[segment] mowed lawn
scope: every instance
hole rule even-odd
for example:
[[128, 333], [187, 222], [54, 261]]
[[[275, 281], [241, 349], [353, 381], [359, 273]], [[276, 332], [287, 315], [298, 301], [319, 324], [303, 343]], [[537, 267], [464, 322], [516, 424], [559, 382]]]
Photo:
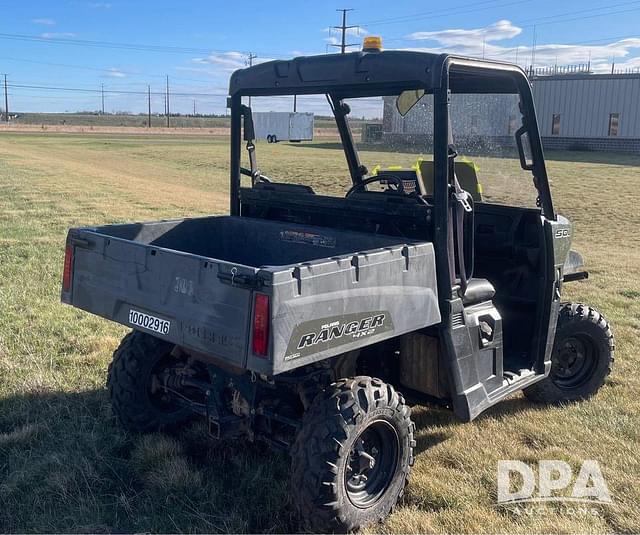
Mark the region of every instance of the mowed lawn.
[[[196, 424], [176, 437], [157, 434], [143, 437], [125, 435], [112, 418], [104, 384], [110, 356], [127, 329], [58, 303], [65, 234], [70, 226], [226, 212], [228, 151], [225, 138], [43, 135], [21, 135], [0, 133], [0, 532], [279, 532], [299, 529], [289, 501], [289, 460], [259, 444], [225, 444], [209, 440], [204, 426]], [[574, 247], [586, 256], [591, 279], [566, 286], [566, 298], [588, 302], [605, 312], [616, 334], [616, 360], [613, 375], [593, 400], [558, 408], [534, 406], [517, 395], [466, 425], [438, 407], [415, 407], [413, 415], [418, 427], [416, 465], [404, 501], [383, 526], [373, 526], [370, 532], [638, 532], [640, 528], [640, 251], [640, 157], [582, 153], [555, 153], [548, 156], [556, 207], [575, 222]], [[614, 503], [589, 514], [552, 504], [529, 516], [495, 506], [499, 459], [516, 459], [531, 463], [544, 459], [564, 459], [577, 471], [585, 458], [599, 461]], [[331, 147], [277, 145], [269, 156], [259, 149], [260, 166], [277, 179], [306, 179], [323, 189], [339, 191], [348, 182], [343, 154]], [[392, 153], [379, 155], [383, 164], [393, 163]], [[491, 170], [490, 162], [480, 162], [481, 172]], [[481, 177], [490, 186], [493, 178]]]

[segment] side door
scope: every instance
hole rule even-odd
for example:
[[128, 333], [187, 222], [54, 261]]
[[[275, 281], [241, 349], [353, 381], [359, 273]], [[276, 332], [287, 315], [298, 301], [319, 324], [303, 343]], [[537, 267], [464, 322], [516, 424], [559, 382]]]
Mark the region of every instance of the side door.
[[555, 220], [550, 220], [543, 217], [543, 224], [546, 254], [545, 292], [545, 299], [541, 310], [545, 315], [543, 329], [546, 336], [541, 342], [539, 349], [537, 367], [538, 373], [548, 374], [551, 366], [551, 357], [555, 339], [556, 325], [560, 307], [563, 276], [563, 269], [571, 248], [572, 234], [572, 227], [570, 221], [559, 214]]

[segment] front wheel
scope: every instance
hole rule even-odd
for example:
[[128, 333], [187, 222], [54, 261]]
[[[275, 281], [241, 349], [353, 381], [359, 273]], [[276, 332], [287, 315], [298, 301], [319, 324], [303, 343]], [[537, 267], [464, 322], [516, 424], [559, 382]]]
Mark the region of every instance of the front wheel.
[[414, 426], [410, 418], [410, 410], [400, 394], [379, 379], [362, 376], [343, 380], [331, 385], [314, 399], [303, 419], [303, 424], [293, 448], [292, 487], [298, 511], [311, 530], [318, 532], [345, 532], [355, 530], [369, 523], [384, 520], [402, 495], [413, 462]]
[[593, 395], [604, 383], [611, 370], [614, 359], [614, 338], [609, 325], [603, 315], [593, 308], [582, 304], [571, 303], [563, 305], [559, 314], [550, 372], [548, 377], [524, 390], [525, 396], [535, 402], [555, 403], [585, 399]]

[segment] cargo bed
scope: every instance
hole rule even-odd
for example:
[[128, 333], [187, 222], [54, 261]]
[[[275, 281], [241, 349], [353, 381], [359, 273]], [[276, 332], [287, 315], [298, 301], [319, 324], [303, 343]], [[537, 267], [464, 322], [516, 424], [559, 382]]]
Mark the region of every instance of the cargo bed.
[[[275, 374], [440, 322], [436, 288], [434, 251], [432, 244], [388, 236], [242, 217], [222, 216], [72, 229], [68, 238], [72, 276], [68, 290], [63, 292], [63, 300], [79, 308], [163, 338], [212, 359], [265, 374]], [[258, 314], [267, 314], [265, 355], [256, 354], [254, 341], [256, 297], [260, 293]]]

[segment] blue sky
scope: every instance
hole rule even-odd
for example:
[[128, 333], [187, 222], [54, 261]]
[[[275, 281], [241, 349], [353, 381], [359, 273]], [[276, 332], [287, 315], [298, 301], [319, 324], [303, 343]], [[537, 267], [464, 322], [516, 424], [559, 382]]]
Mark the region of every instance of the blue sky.
[[[224, 94], [230, 72], [245, 65], [247, 52], [257, 54], [256, 62], [296, 55], [325, 53], [337, 39], [337, 32], [327, 30], [340, 22], [336, 8], [351, 7], [348, 22], [360, 26], [350, 31], [349, 42], [360, 43], [365, 34], [383, 35], [385, 48], [406, 48], [453, 52], [530, 64], [534, 42], [536, 67], [588, 63], [598, 72], [610, 71], [613, 60], [619, 69], [640, 68], [640, 1], [564, 0], [449, 0], [445, 2], [379, 1], [317, 2], [261, 1], [227, 2], [217, 1], [100, 1], [66, 0], [34, 1], [0, 0], [0, 73], [9, 73], [11, 109], [21, 111], [70, 111], [100, 108], [100, 94], [41, 89], [42, 86], [95, 90], [105, 84], [107, 111], [127, 110], [138, 112], [146, 110], [146, 96], [117, 91], [145, 92], [149, 83], [154, 93], [163, 91], [165, 74], [171, 78], [172, 110], [189, 113], [195, 99], [198, 112], [224, 112]], [[153, 110], [163, 110], [163, 96], [153, 96]]]

